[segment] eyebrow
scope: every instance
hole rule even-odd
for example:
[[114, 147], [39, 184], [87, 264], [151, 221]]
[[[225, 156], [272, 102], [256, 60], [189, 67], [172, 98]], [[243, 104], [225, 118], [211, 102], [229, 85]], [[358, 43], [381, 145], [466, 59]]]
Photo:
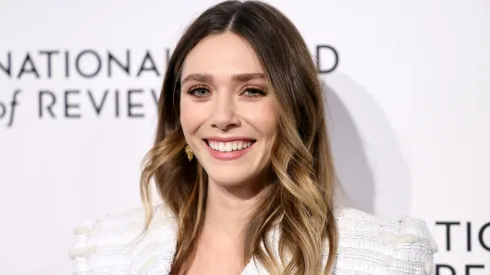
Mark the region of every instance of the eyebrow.
[[[265, 75], [262, 73], [246, 73], [242, 74], [237, 74], [233, 75], [232, 80], [235, 81], [240, 82], [244, 82], [249, 81], [255, 79], [265, 79]], [[213, 76], [210, 74], [204, 73], [206, 74], [190, 74], [187, 76], [182, 80], [182, 84], [184, 83], [192, 80], [200, 82], [208, 82], [212, 80]]]

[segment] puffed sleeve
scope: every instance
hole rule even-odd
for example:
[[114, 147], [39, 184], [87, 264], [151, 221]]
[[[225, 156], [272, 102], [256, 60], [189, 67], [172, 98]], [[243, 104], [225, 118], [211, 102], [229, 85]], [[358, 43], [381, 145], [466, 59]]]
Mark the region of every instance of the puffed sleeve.
[[139, 209], [116, 215], [106, 215], [101, 218], [83, 223], [74, 230], [74, 239], [69, 253], [74, 265], [74, 275], [97, 275], [101, 274], [108, 275], [126, 275], [130, 269], [131, 261], [131, 252], [135, 242], [140, 234], [144, 224], [144, 213]]
[[377, 275], [386, 274], [393, 274], [406, 275], [411, 274], [424, 275], [433, 273], [433, 258], [437, 250], [437, 246], [432, 237], [425, 222], [421, 220], [408, 217], [398, 220], [392, 220], [381, 218], [355, 209], [348, 209], [341, 212], [337, 219], [339, 230], [339, 246], [337, 264], [337, 274], [354, 274], [352, 272]]
[[389, 247], [392, 246], [393, 250], [386, 262], [392, 264], [393, 269], [401, 265], [396, 263], [405, 264], [407, 272], [411, 272], [412, 270], [423, 270], [427, 274], [432, 274], [434, 265], [433, 260], [434, 255], [437, 251], [437, 246], [431, 235], [425, 222], [424, 221], [408, 217], [406, 217], [398, 221], [399, 226], [395, 232], [381, 232], [381, 237], [387, 242]]

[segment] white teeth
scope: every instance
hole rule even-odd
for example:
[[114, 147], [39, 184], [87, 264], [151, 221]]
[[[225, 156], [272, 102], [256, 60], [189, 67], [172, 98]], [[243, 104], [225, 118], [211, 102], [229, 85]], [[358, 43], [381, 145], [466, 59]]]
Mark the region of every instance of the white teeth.
[[[231, 152], [232, 150], [232, 143], [226, 143], [225, 148], [225, 149], [227, 152]], [[221, 149], [221, 146], [220, 147]]]
[[222, 152], [229, 152], [233, 151], [242, 150], [251, 146], [252, 142], [235, 141], [231, 142], [224, 142], [210, 141], [209, 139], [208, 143], [210, 147], [214, 150]]

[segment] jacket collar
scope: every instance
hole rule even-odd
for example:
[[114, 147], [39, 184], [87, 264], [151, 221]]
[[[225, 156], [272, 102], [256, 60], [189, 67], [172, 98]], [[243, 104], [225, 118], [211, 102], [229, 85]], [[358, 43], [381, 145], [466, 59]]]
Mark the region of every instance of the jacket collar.
[[[148, 229], [138, 240], [133, 249], [133, 259], [131, 271], [130, 275], [157, 274], [168, 275], [169, 273], [175, 250], [177, 239], [177, 232], [178, 226], [176, 218], [170, 210], [162, 207], [158, 207]], [[253, 257], [246, 265], [240, 275], [264, 275], [268, 274], [263, 265]], [[271, 234], [271, 244], [275, 254], [277, 249], [275, 234]]]

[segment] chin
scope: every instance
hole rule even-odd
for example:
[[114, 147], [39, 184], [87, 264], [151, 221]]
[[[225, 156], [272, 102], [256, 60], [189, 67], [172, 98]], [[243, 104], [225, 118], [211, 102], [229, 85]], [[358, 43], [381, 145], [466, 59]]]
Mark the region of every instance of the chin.
[[231, 187], [234, 186], [240, 186], [246, 184], [252, 176], [248, 173], [234, 171], [234, 169], [226, 169], [229, 171], [223, 171], [224, 169], [222, 168], [217, 171], [208, 173], [209, 180], [219, 185], [224, 187], [227, 186]]

